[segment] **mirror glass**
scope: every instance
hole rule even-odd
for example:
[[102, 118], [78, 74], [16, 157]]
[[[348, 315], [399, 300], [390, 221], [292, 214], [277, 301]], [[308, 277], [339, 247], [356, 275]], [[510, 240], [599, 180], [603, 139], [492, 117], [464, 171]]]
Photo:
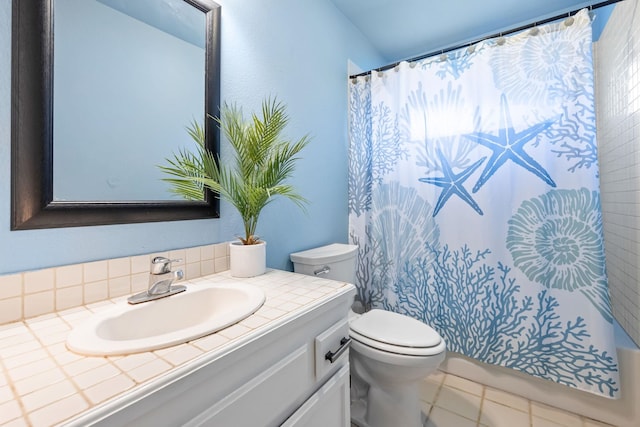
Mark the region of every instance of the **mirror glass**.
[[182, 0], [54, 0], [54, 25], [53, 186], [53, 201], [126, 201], [180, 199], [170, 192], [157, 165], [165, 163], [164, 159], [179, 148], [193, 144], [184, 129], [193, 119], [203, 123], [205, 100], [205, 14]]
[[195, 219], [219, 217], [219, 200], [213, 193], [206, 190], [202, 201], [187, 201], [171, 193], [158, 166], [180, 148], [196, 147], [185, 129], [194, 120], [204, 124], [206, 148], [216, 155], [219, 147], [219, 132], [213, 120], [203, 120], [209, 115], [218, 116], [220, 85], [220, 6], [211, 0], [12, 0], [12, 29], [11, 230]]

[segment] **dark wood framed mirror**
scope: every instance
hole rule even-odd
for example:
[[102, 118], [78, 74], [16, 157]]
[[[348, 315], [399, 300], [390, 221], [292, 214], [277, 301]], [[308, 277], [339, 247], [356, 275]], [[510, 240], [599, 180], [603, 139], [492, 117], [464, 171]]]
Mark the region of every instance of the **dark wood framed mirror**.
[[[203, 201], [169, 200], [107, 200], [101, 199], [59, 200], [54, 197], [54, 6], [54, 0], [12, 0], [12, 73], [11, 164], [11, 230], [17, 230], [183, 220], [219, 217], [219, 199], [207, 190]], [[206, 41], [204, 51], [204, 117], [217, 115], [220, 96], [220, 6], [209, 0], [171, 0], [182, 2], [204, 13]], [[219, 149], [219, 131], [213, 120], [205, 120], [206, 147], [216, 154]], [[120, 161], [128, 162], [127, 153], [120, 153]]]

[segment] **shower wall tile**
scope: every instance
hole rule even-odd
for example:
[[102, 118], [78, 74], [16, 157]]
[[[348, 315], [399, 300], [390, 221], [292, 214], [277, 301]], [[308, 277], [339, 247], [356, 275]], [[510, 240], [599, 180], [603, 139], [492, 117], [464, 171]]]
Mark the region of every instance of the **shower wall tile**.
[[156, 256], [163, 256], [181, 260], [174, 263], [174, 267], [184, 269], [185, 278], [191, 279], [228, 270], [228, 242], [198, 247], [181, 249], [168, 252], [157, 253], [90, 262], [0, 276], [0, 325], [54, 312], [101, 302], [109, 299], [139, 292], [147, 289], [151, 259]]
[[599, 40], [595, 45], [597, 127], [599, 154], [602, 204], [608, 277], [614, 316], [634, 341], [640, 345], [640, 66], [640, 15], [639, 0], [617, 3]]

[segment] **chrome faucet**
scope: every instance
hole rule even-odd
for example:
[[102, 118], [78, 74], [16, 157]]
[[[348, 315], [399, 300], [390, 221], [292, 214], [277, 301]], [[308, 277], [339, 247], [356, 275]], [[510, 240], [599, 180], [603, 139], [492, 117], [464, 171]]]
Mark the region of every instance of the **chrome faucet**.
[[182, 270], [171, 271], [171, 263], [182, 261], [178, 259], [171, 260], [165, 257], [159, 256], [151, 260], [148, 290], [134, 295], [128, 298], [129, 304], [136, 304], [154, 300], [176, 294], [186, 290], [186, 286], [182, 285], [172, 286], [174, 281], [182, 279], [185, 276]]

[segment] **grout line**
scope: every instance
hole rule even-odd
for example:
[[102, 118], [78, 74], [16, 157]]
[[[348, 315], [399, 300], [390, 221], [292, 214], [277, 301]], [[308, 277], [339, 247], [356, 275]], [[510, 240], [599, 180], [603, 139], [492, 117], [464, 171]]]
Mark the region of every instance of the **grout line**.
[[444, 385], [446, 378], [448, 374], [442, 371], [439, 371], [444, 374], [439, 384], [436, 392], [434, 396], [430, 411], [429, 412], [429, 416], [433, 410], [433, 409], [436, 405], [440, 396], [442, 388]]
[[483, 408], [485, 399], [486, 391], [486, 386], [482, 385], [482, 390], [480, 404], [478, 416], [476, 422], [477, 426], [480, 426], [480, 424], [482, 417]]
[[[53, 361], [58, 369], [62, 372], [64, 379], [55, 383], [58, 383], [67, 380], [72, 386], [76, 391], [76, 392], [88, 405], [90, 407], [92, 406], [90, 401], [84, 394], [77, 384], [73, 380], [72, 376], [67, 373], [59, 362], [54, 356], [49, 347], [49, 345], [45, 345], [37, 334], [35, 334], [30, 325], [26, 324], [27, 327], [40, 345], [45, 351], [49, 355], [49, 359]], [[70, 328], [69, 332], [73, 327], [70, 323], [56, 313], [56, 318], [60, 320]], [[59, 399], [51, 402], [39, 409], [45, 408], [70, 396], [63, 396]], [[18, 399], [22, 405], [22, 395], [18, 397]], [[28, 414], [26, 414], [24, 420], [29, 421]], [[62, 422], [74, 416], [74, 414], [61, 421]], [[30, 393], [36, 392], [35, 390]]]
[[[15, 387], [13, 379], [9, 375], [8, 369], [5, 365], [4, 360], [1, 356], [0, 359], [0, 373], [4, 376], [9, 387], [13, 395], [13, 400], [17, 401], [17, 403], [20, 409], [22, 419], [27, 420], [27, 412], [19, 396]], [[7, 422], [15, 421], [20, 419], [20, 417], [11, 420], [7, 420]]]

